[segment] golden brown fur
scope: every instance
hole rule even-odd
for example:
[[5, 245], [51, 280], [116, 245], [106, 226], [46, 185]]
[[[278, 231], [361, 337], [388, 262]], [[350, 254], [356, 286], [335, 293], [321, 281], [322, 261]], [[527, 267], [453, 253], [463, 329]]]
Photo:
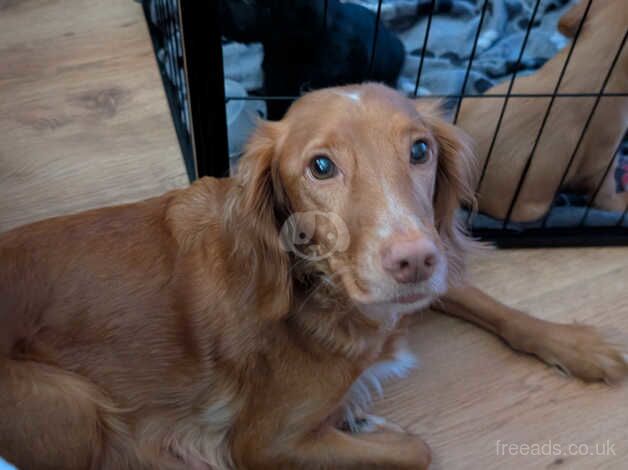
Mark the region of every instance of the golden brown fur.
[[[531, 166], [512, 214], [514, 221], [531, 221], [545, 216], [594, 103], [595, 97], [560, 97], [555, 100], [533, 158]], [[510, 98], [490, 159], [485, 177], [479, 189], [478, 201], [480, 210], [498, 218], [504, 218], [514, 196], [517, 184], [532, 150], [534, 141], [551, 98]], [[624, 0], [593, 0], [558, 93], [598, 93], [625, 33], [628, 22], [628, 10]], [[628, 97], [603, 97], [600, 102], [562, 187], [592, 197], [626, 130], [628, 119]], [[504, 102], [503, 98], [467, 99], [463, 101], [458, 123], [476, 142], [480, 164], [484, 165], [496, 127], [499, 114]], [[570, 48], [567, 46], [532, 75], [516, 78], [512, 93], [552, 93]], [[628, 204], [628, 192], [616, 192], [614, 172], [611, 168], [592, 206], [612, 211], [624, 211]], [[625, 47], [607, 85], [605, 92], [625, 92], [628, 81], [628, 53]], [[568, 36], [575, 35], [588, 0], [581, 0], [560, 19], [559, 29]], [[488, 89], [485, 94], [505, 94], [508, 87], [508, 81]]]
[[[618, 349], [593, 330], [578, 333], [579, 350], [560, 348], [577, 338], [568, 327], [542, 322], [484, 298], [462, 282], [466, 240], [455, 223], [455, 212], [462, 199], [468, 196], [470, 149], [460, 131], [438, 119], [432, 109], [417, 106], [384, 86], [364, 85], [313, 92], [296, 102], [282, 122], [262, 124], [250, 143], [237, 177], [218, 180], [204, 177], [189, 188], [146, 201], [42, 221], [3, 234], [0, 243], [0, 454], [23, 469], [235, 468], [244, 469], [425, 469], [430, 463], [429, 450], [420, 438], [366, 412], [370, 394], [386, 378], [402, 376], [413, 363], [404, 345], [402, 316], [425, 307], [452, 286], [453, 297], [438, 307], [501, 334], [515, 346], [588, 379], [621, 379], [626, 365]], [[291, 215], [315, 210], [337, 214], [346, 224], [351, 241], [345, 249], [315, 261], [299, 258], [282, 243], [280, 228]], [[394, 283], [379, 265], [381, 244], [411, 237], [432, 239], [438, 266], [429, 279], [411, 285]], [[330, 154], [342, 172], [330, 180], [312, 179], [308, 164], [313, 154]], [[429, 143], [429, 158], [420, 165], [409, 166], [408, 150], [417, 137]], [[315, 226], [311, 243], [324, 250], [329, 223]]]

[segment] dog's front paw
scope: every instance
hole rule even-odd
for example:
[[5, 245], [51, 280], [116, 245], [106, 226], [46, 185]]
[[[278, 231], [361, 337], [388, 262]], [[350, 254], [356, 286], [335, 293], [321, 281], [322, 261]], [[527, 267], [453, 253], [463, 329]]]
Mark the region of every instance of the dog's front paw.
[[619, 382], [628, 375], [628, 344], [612, 331], [603, 331], [591, 326], [574, 323], [565, 325], [553, 325], [551, 329], [544, 331], [538, 339], [537, 346], [533, 352], [564, 374], [574, 376], [586, 381], [604, 381], [608, 383]]
[[363, 468], [373, 468], [389, 470], [395, 469], [402, 470], [427, 470], [431, 462], [431, 451], [428, 445], [419, 436], [405, 432], [383, 431], [364, 434], [360, 436], [361, 440], [372, 443], [375, 446], [385, 445], [391, 453], [390, 458], [388, 462], [370, 466], [366, 464]]

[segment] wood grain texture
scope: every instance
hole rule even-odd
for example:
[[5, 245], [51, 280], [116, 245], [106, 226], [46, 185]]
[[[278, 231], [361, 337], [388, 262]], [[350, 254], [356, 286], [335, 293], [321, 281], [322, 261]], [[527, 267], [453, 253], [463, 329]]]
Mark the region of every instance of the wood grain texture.
[[[430, 312], [418, 315], [411, 331], [411, 347], [418, 355], [422, 366], [407, 379], [390, 384], [376, 407], [377, 412], [422, 435], [434, 452], [433, 469], [597, 469], [620, 470], [628, 467], [628, 383], [613, 387], [600, 384], [586, 384], [564, 377], [534, 358], [515, 353], [493, 336], [461, 321]], [[546, 319], [561, 322], [579, 321], [619, 331], [628, 339], [628, 248], [605, 248], [601, 249], [572, 249], [495, 251], [473, 257], [471, 265], [471, 277], [479, 287], [506, 303]], [[558, 444], [566, 455], [513, 455], [507, 450], [498, 456], [498, 442], [509, 444]], [[570, 455], [570, 444], [587, 444], [591, 453], [604, 452], [603, 443], [613, 443], [615, 455]]]
[[[0, 231], [44, 217], [148, 197], [187, 183], [140, 6], [130, 0], [0, 0]], [[435, 470], [500, 469], [628, 469], [628, 385], [611, 388], [601, 384], [587, 385], [562, 377], [535, 359], [513, 353], [496, 338], [458, 320], [429, 312], [418, 315], [411, 331], [411, 345], [423, 364], [408, 379], [389, 384], [374, 410], [421, 434], [433, 449]], [[476, 256], [471, 264], [471, 276], [480, 287], [507, 303], [550, 320], [569, 322], [576, 320], [628, 332], [628, 248], [496, 251]], [[594, 445], [612, 441], [616, 456], [498, 455], [497, 440], [507, 444], [559, 444], [566, 453], [570, 443]]]
[[3, 0], [0, 6], [0, 231], [38, 219], [88, 208], [141, 199], [188, 183], [140, 5], [129, 0], [29, 0], [11, 1]]

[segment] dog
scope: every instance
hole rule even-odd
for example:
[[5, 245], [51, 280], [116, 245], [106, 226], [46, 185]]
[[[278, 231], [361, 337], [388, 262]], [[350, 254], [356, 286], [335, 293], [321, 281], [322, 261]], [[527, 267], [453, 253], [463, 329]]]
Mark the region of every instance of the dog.
[[[376, 26], [376, 15], [362, 6], [333, 0], [321, 1], [301, 0], [228, 0], [221, 3], [222, 33], [228, 38], [245, 43], [262, 42], [264, 49], [264, 58], [262, 66], [264, 78], [264, 94], [272, 96], [298, 96], [304, 91], [371, 80], [394, 86], [400, 74], [405, 58], [405, 49], [400, 39], [381, 22]], [[266, 101], [268, 119], [277, 120], [283, 117], [291, 101], [270, 99]], [[372, 55], [376, 27], [377, 33], [374, 55]]]
[[297, 100], [282, 121], [261, 123], [250, 141], [235, 178], [202, 178], [189, 187], [144, 201], [45, 220], [3, 234], [0, 245], [0, 455], [22, 468], [175, 469], [426, 469], [430, 463], [430, 449], [421, 438], [384, 419], [367, 414], [371, 391], [389, 378], [403, 377], [415, 364], [403, 336], [410, 314], [429, 307], [471, 321], [503, 338], [514, 349], [532, 354], [583, 380], [620, 381], [628, 372], [626, 351], [591, 326], [549, 323], [502, 305], [464, 281], [465, 254], [472, 247], [455, 214], [460, 204], [474, 197], [470, 187], [473, 157], [469, 139], [457, 128], [441, 119], [433, 106], [411, 100], [382, 85], [368, 84], [318, 90]]
[[[550, 208], [594, 102], [594, 97], [560, 97], [555, 100], [511, 216], [511, 221], [530, 222], [542, 218]], [[588, 196], [593, 206], [605, 210], [623, 212], [628, 206], [628, 192], [618, 190], [613, 171], [606, 171], [627, 129], [628, 115], [628, 97], [612, 97], [602, 97], [560, 189], [581, 193]], [[486, 174], [478, 189], [478, 201], [480, 210], [496, 218], [505, 218], [526, 163], [532, 152], [533, 143], [551, 98], [513, 97], [509, 101], [487, 168]], [[628, 23], [628, 10], [622, 0], [596, 0], [592, 2], [561, 84], [559, 93], [596, 93], [600, 90], [614, 55], [620, 45]], [[463, 100], [457, 124], [465, 130], [477, 143], [477, 153], [481, 166], [485, 165], [504, 98], [487, 98]], [[512, 92], [521, 94], [552, 93], [570, 49], [569, 45], [532, 75], [516, 78]], [[588, 2], [581, 0], [563, 15], [559, 22], [559, 30], [569, 38], [576, 34]], [[624, 51], [620, 56], [606, 87], [606, 92], [624, 92], [628, 77], [628, 54]], [[505, 94], [509, 85], [505, 82], [490, 88], [485, 94]]]

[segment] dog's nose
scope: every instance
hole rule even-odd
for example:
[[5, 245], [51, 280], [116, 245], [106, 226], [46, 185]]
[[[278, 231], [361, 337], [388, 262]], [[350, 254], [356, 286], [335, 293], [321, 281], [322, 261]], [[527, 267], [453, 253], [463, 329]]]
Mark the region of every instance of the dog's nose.
[[382, 256], [382, 264], [384, 269], [397, 281], [401, 283], [414, 283], [424, 281], [430, 278], [434, 271], [437, 263], [437, 252], [434, 243], [430, 240], [424, 237], [420, 237], [409, 240], [395, 241], [390, 243], [383, 249]]

